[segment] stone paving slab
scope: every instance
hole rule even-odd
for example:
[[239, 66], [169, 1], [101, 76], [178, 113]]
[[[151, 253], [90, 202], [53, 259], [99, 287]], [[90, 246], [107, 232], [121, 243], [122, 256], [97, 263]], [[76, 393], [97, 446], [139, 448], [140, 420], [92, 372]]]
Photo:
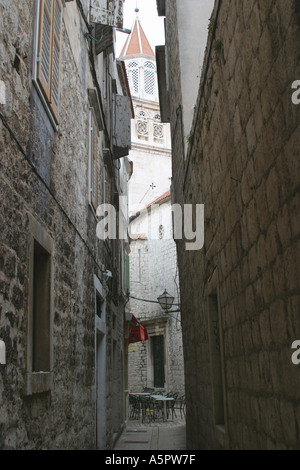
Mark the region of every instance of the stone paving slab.
[[114, 450], [186, 450], [185, 420], [180, 419], [163, 422], [158, 422], [142, 423], [138, 421], [128, 421], [127, 425], [122, 434], [116, 443]]

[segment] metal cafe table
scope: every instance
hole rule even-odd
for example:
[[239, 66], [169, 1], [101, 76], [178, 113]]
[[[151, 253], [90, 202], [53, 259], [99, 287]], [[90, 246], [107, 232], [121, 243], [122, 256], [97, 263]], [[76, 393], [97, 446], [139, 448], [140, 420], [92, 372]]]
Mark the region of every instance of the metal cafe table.
[[163, 395], [159, 395], [151, 394], [151, 398], [153, 399], [157, 402], [163, 402], [164, 408], [164, 414], [165, 420], [167, 417], [167, 402], [175, 401], [173, 397], [168, 397]]

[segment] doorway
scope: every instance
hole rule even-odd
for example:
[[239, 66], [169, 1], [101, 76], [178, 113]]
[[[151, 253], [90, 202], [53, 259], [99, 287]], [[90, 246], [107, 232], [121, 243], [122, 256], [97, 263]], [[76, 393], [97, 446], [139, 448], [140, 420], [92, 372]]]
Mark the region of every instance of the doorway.
[[106, 400], [105, 395], [106, 363], [106, 344], [105, 335], [101, 331], [97, 330], [96, 339], [96, 441], [97, 449], [105, 449], [106, 443]]
[[164, 335], [159, 335], [157, 336], [152, 336], [151, 339], [152, 343], [153, 363], [153, 384], [155, 388], [163, 388], [165, 384], [164, 361]]
[[97, 276], [94, 276], [95, 296], [95, 389], [96, 393], [95, 406], [95, 419], [96, 449], [106, 449], [106, 308], [105, 291]]

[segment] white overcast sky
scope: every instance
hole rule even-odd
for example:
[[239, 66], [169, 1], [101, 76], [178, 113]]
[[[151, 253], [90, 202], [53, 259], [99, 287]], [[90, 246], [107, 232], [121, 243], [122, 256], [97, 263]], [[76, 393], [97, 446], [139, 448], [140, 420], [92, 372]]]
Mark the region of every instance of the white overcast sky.
[[[164, 27], [164, 18], [158, 16], [156, 4], [156, 0], [125, 0], [124, 5], [124, 20], [123, 27], [127, 29], [131, 29], [136, 16], [135, 9], [137, 4], [139, 9], [138, 16], [145, 33], [155, 53], [155, 46], [165, 44]], [[128, 35], [124, 33], [117, 32], [117, 56], [119, 55]]]

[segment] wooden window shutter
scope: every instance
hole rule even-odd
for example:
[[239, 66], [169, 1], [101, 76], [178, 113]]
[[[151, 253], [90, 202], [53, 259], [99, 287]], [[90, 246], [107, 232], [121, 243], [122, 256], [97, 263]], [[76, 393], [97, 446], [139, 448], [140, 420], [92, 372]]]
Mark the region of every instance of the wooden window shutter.
[[90, 179], [91, 185], [90, 189], [91, 193], [91, 203], [96, 211], [97, 205], [97, 154], [98, 138], [97, 129], [93, 113], [91, 111], [91, 115], [90, 138], [91, 143], [90, 164], [90, 172], [91, 170]]
[[125, 256], [125, 266], [126, 278], [125, 282], [126, 288], [126, 293], [129, 293], [130, 291], [130, 270], [129, 257], [126, 253]]
[[109, 204], [110, 200], [109, 195], [109, 176], [108, 171], [106, 166], [105, 168], [105, 204]]
[[54, 118], [57, 124], [58, 105], [60, 80], [61, 45], [62, 21], [62, 7], [61, 0], [40, 0], [39, 34], [38, 47], [37, 80], [45, 97], [47, 100]]
[[118, 237], [119, 229], [119, 220], [117, 216], [116, 221], [116, 237], [114, 241], [114, 265], [117, 272], [119, 273], [120, 263], [120, 249]]
[[50, 101], [51, 87], [51, 66], [52, 44], [52, 29], [53, 11], [52, 13], [53, 4], [52, 0], [40, 0], [40, 8], [39, 29], [38, 52], [37, 75], [37, 80], [46, 98]]
[[[106, 165], [105, 167], [105, 205], [108, 205], [110, 202], [110, 196], [109, 191], [110, 193], [109, 175]], [[106, 240], [108, 244], [110, 244], [110, 240], [108, 236], [107, 236]], [[108, 222], [106, 225], [106, 231], [108, 231]]]
[[54, 118], [58, 113], [59, 89], [60, 85], [60, 73], [61, 51], [61, 45], [62, 13], [62, 6], [60, 0], [54, 0], [53, 25], [53, 30], [52, 53], [52, 68], [51, 87], [51, 91], [50, 104], [54, 114]]

